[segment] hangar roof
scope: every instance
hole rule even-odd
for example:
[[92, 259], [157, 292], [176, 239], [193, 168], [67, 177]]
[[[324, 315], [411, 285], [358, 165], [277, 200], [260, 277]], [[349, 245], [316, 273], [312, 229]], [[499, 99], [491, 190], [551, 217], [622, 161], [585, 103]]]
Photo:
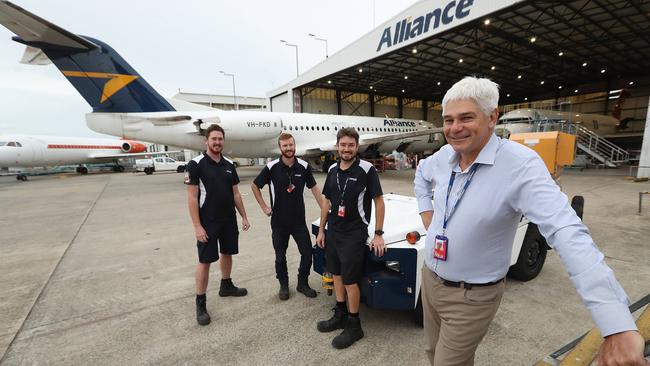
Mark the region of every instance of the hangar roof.
[[[650, 83], [650, 2], [642, 0], [575, 0], [571, 1], [535, 0], [524, 1], [488, 0], [425, 0], [414, 5], [283, 87], [267, 94], [272, 97], [292, 88], [334, 88], [347, 91], [396, 96], [439, 102], [450, 85], [466, 75], [487, 76], [501, 85], [501, 104], [552, 98], [601, 90], [621, 89], [631, 82], [637, 85]], [[428, 16], [430, 32], [422, 31], [422, 23]]]

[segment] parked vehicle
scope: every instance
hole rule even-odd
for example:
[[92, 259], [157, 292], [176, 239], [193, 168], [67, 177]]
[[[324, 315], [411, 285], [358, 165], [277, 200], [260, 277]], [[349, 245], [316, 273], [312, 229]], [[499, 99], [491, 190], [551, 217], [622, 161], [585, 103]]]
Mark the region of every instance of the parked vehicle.
[[181, 173], [185, 171], [185, 162], [181, 161], [177, 161], [169, 157], [156, 157], [149, 159], [136, 159], [134, 167], [136, 171], [144, 171], [146, 175], [150, 175], [157, 171], [175, 171]]

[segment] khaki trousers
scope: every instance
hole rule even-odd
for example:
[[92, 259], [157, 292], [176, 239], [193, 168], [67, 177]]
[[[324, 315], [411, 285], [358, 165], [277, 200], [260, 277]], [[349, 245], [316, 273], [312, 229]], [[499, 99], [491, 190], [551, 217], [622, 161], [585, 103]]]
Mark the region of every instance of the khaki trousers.
[[426, 345], [425, 350], [431, 364], [435, 366], [474, 366], [474, 357], [476, 349], [487, 332], [490, 323], [494, 317], [500, 304], [505, 287], [505, 281], [491, 286], [475, 287], [468, 289], [445, 286], [437, 275], [424, 265], [422, 271], [422, 299]]

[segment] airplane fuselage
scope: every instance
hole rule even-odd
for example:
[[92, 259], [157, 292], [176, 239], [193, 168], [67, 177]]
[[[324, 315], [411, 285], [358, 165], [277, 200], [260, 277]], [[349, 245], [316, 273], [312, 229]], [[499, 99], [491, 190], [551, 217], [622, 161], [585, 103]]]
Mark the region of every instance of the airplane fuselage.
[[132, 146], [134, 142], [112, 139], [54, 136], [26, 135], [0, 135], [0, 167], [29, 167], [108, 162], [115, 161], [115, 158], [92, 158], [96, 156], [125, 153], [131, 147], [124, 144]]
[[[295, 113], [290, 113], [213, 110], [215, 111], [134, 113], [91, 113], [86, 115], [88, 127], [97, 132], [127, 138], [197, 150], [205, 149], [204, 137], [199, 134], [195, 121], [201, 120], [203, 129], [215, 122], [225, 129], [226, 137], [226, 154], [237, 157], [250, 158], [278, 156], [277, 138], [283, 132], [292, 134], [296, 141], [297, 149], [296, 154], [300, 156], [315, 156], [320, 154], [319, 147], [330, 146], [333, 152], [338, 130], [343, 127], [355, 127], [362, 138], [380, 137], [401, 132], [421, 131], [434, 128], [433, 124], [423, 121], [374, 117]], [[405, 152], [432, 151], [443, 145], [442, 136], [433, 134], [379, 143], [377, 152], [388, 153], [399, 148]], [[188, 116], [190, 120], [173, 123], [156, 122], [156, 119], [177, 116], [180, 114]]]

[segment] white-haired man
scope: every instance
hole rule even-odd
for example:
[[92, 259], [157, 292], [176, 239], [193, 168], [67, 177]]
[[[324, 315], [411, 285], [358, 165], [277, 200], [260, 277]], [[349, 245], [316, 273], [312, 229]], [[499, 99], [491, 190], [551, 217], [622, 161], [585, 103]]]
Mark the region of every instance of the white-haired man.
[[560, 256], [578, 292], [606, 340], [601, 348], [598, 365], [645, 365], [643, 358], [644, 342], [627, 307], [627, 296], [604, 261], [604, 256], [596, 247], [589, 233], [549, 174], [541, 158], [532, 150], [520, 144], [498, 138], [493, 132], [498, 116], [498, 85], [488, 79], [466, 77], [452, 86], [442, 100], [444, 133], [448, 143], [432, 156], [421, 162], [416, 172], [414, 184], [423, 223], [428, 232], [426, 238], [426, 256], [422, 283], [426, 352], [432, 366], [473, 365], [475, 352], [498, 308], [505, 288], [504, 278], [508, 270], [512, 243], [519, 220], [523, 214], [537, 224], [541, 233]]

